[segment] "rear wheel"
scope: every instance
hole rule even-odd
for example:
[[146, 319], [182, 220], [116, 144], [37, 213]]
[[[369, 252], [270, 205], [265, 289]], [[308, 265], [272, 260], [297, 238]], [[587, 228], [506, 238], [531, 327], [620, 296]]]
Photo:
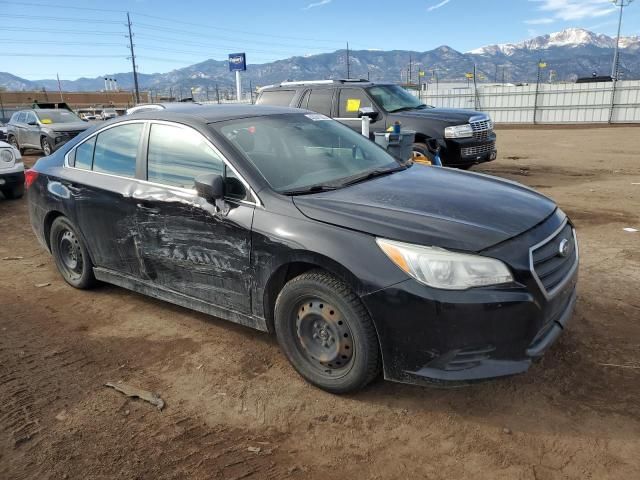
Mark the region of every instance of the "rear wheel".
[[50, 238], [51, 249], [57, 268], [67, 283], [76, 288], [82, 289], [86, 289], [95, 285], [96, 281], [93, 271], [93, 265], [86, 248], [76, 229], [70, 221], [65, 217], [58, 217], [54, 221], [51, 227]]
[[20, 152], [21, 156], [24, 152], [24, 149], [19, 147], [18, 141], [17, 140], [15, 136], [9, 136], [9, 143]]
[[333, 393], [346, 393], [361, 389], [378, 375], [380, 368], [380, 358], [377, 336], [372, 321], [360, 300], [346, 284], [326, 272], [315, 270], [299, 276], [288, 282], [277, 297], [275, 309], [275, 329], [280, 346], [288, 359], [301, 376], [314, 385]]
[[50, 156], [53, 151], [53, 147], [49, 139], [45, 137], [42, 137], [41, 142], [41, 144], [42, 150], [45, 156]]

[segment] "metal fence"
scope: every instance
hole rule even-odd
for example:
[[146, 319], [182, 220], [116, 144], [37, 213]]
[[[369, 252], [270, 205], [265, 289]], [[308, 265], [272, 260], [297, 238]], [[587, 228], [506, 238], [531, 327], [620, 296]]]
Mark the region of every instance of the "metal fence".
[[494, 85], [445, 90], [420, 92], [420, 99], [426, 103], [437, 107], [474, 109], [488, 113], [496, 123], [528, 124], [581, 123], [640, 123], [640, 80], [614, 82], [567, 84], [532, 84], [520, 86], [508, 85]]

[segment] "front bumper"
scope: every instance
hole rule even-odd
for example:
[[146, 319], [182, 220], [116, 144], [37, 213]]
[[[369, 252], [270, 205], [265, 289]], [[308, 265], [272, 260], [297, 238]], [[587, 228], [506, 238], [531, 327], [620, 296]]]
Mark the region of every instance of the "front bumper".
[[444, 139], [444, 147], [441, 151], [441, 158], [444, 166], [467, 166], [494, 160], [497, 158], [496, 139], [495, 133], [491, 133], [485, 139], [479, 140], [474, 138], [458, 139]]
[[22, 163], [18, 163], [8, 171], [0, 170], [0, 188], [11, 187], [22, 184], [24, 184], [25, 180], [24, 167]]
[[498, 250], [512, 250], [513, 259], [507, 262], [512, 269], [516, 283], [512, 286], [477, 288], [461, 291], [449, 291], [430, 288], [411, 279], [362, 297], [364, 303], [371, 315], [379, 336], [385, 379], [422, 385], [446, 381], [470, 381], [522, 373], [554, 343], [567, 325], [573, 313], [576, 302], [577, 269], [573, 270], [552, 298], [548, 298], [541, 292], [528, 266], [528, 246], [536, 244], [536, 239], [547, 236], [562, 222], [562, 216], [557, 214], [544, 225], [514, 241], [508, 242], [488, 254], [507, 260], [510, 254], [498, 255]]

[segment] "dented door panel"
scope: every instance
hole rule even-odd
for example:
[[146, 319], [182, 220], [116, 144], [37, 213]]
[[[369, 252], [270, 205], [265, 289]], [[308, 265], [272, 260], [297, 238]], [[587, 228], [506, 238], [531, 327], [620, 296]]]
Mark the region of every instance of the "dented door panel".
[[251, 313], [250, 281], [251, 227], [254, 210], [252, 205], [225, 201], [216, 206], [184, 189], [147, 185], [140, 185], [132, 195], [136, 207], [133, 219], [138, 234], [136, 241], [141, 278], [170, 289], [222, 307], [243, 313]]

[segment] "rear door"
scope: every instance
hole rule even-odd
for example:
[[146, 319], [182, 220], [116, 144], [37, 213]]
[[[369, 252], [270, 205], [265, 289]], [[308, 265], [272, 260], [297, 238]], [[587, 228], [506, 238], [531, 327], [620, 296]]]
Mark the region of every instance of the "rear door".
[[[169, 122], [152, 122], [148, 140], [146, 175], [147, 183], [136, 192], [136, 222], [139, 234], [138, 251], [143, 267], [143, 278], [165, 288], [241, 313], [250, 313], [251, 299], [250, 278], [251, 228], [255, 205], [243, 190], [231, 191], [230, 184], [239, 182], [238, 177], [227, 164], [218, 150], [200, 133], [190, 127]], [[228, 197], [216, 206], [199, 197], [194, 189], [194, 178], [203, 174], [218, 174], [227, 177]]]
[[313, 88], [303, 94], [303, 97], [299, 108], [307, 109], [331, 117], [332, 115], [333, 99], [335, 89], [319, 89]]
[[145, 121], [131, 121], [110, 127], [88, 138], [71, 151], [67, 160], [69, 167], [64, 184], [72, 196], [76, 222], [85, 238], [95, 265], [119, 273], [136, 277], [140, 277], [140, 262], [137, 256], [137, 227], [135, 223], [136, 205], [133, 196], [138, 186], [136, 178], [138, 171], [137, 161], [144, 144], [143, 133], [147, 127]]
[[20, 112], [16, 114], [15, 122], [13, 122], [15, 135], [18, 142], [21, 148], [23, 148], [28, 145], [25, 143], [27, 139], [26, 124], [26, 112]]

